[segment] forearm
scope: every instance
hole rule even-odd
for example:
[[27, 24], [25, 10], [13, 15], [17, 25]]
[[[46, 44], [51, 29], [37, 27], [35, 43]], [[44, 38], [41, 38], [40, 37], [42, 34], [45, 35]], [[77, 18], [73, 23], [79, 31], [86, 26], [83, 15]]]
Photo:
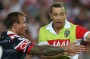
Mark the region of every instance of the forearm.
[[63, 48], [51, 46], [46, 45], [44, 46], [35, 45], [30, 52], [30, 54], [35, 55], [37, 54], [38, 55], [50, 56], [59, 54], [65, 52], [65, 50]]
[[49, 58], [47, 59], [51, 58], [49, 59], [55, 59], [56, 58], [64, 55], [64, 53], [61, 53], [56, 55], [50, 56], [40, 56], [43, 58]]

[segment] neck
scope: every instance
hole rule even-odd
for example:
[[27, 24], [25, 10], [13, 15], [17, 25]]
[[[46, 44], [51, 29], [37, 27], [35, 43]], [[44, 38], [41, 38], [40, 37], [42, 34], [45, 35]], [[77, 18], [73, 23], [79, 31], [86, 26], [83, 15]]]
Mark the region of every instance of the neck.
[[15, 33], [16, 34], [17, 34], [15, 30], [11, 29], [7, 29], [7, 31], [10, 31]]
[[56, 27], [54, 24], [53, 27], [54, 29], [57, 34], [61, 31], [63, 27]]

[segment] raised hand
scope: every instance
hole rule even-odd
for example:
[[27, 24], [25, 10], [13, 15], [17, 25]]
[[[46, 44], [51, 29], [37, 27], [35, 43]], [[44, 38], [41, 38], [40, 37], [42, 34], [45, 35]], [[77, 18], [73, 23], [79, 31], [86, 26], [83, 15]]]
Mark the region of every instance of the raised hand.
[[78, 54], [85, 50], [84, 46], [82, 45], [77, 45], [77, 43], [72, 43], [66, 46], [61, 46], [64, 47], [65, 50], [69, 53]]

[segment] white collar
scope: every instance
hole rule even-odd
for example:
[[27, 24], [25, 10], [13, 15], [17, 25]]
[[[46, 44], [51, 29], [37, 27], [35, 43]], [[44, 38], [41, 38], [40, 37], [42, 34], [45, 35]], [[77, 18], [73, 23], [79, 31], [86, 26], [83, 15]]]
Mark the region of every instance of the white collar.
[[14, 34], [13, 36], [14, 36], [21, 37], [19, 36], [13, 32], [11, 31], [7, 31], [7, 35]]
[[[46, 28], [46, 30], [51, 30], [49, 31], [56, 35], [56, 33], [53, 28], [52, 26], [53, 22], [53, 20]], [[65, 28], [70, 28], [71, 27], [70, 22], [69, 22], [66, 20], [64, 28], [67, 29]]]
[[11, 31], [7, 31], [7, 34], [15, 34], [15, 33]]

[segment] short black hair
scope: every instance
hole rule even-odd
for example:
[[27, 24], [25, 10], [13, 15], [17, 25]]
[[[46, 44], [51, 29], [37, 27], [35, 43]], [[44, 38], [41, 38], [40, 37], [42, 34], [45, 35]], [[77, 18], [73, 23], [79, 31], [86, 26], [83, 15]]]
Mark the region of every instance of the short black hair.
[[66, 10], [66, 5], [64, 3], [60, 2], [54, 2], [51, 6], [49, 12], [52, 13], [52, 8], [54, 7], [58, 7], [56, 8], [60, 7], [64, 7]]
[[11, 12], [13, 13], [9, 13], [5, 19], [6, 30], [7, 29], [11, 29], [14, 23], [19, 23], [19, 16], [25, 16], [23, 13], [19, 12]]

